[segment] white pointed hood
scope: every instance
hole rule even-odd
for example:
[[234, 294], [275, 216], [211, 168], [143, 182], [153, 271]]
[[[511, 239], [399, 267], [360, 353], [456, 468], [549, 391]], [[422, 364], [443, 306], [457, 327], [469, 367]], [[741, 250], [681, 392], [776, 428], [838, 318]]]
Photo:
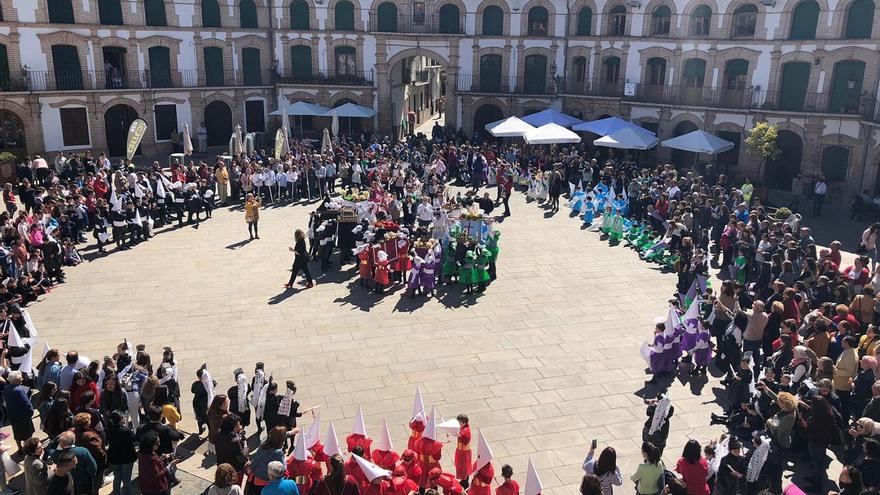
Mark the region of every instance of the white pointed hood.
[[327, 456], [331, 456], [337, 454], [343, 454], [339, 446], [336, 431], [334, 425], [332, 421], [330, 421], [327, 433], [325, 438], [324, 445], [324, 452]]
[[388, 452], [393, 450], [393, 444], [391, 438], [390, 431], [386, 420], [383, 418], [383, 426], [382, 433], [380, 437], [377, 445], [376, 450]]
[[296, 460], [303, 461], [307, 460], [308, 456], [307, 450], [305, 446], [305, 434], [300, 434], [296, 436], [294, 449], [293, 456]]
[[526, 481], [523, 495], [538, 495], [542, 493], [543, 487], [541, 481], [530, 457], [528, 458], [528, 468]]
[[477, 460], [476, 461], [476, 470], [479, 470], [493, 459], [494, 455], [486, 439], [480, 430], [478, 433]]
[[358, 464], [361, 470], [369, 482], [373, 482], [377, 478], [384, 477], [391, 478], [391, 472], [382, 468], [371, 462], [366, 460], [359, 456], [353, 454], [352, 456]]
[[365, 424], [362, 407], [358, 405], [358, 408], [354, 423], [352, 430], [352, 434], [359, 434], [365, 436], [367, 436]]
[[426, 412], [421, 392], [419, 387], [417, 384], [415, 397], [412, 412], [412, 420], [423, 422], [425, 421], [425, 416]]
[[10, 324], [8, 327], [8, 343], [9, 347], [23, 348], [25, 345], [24, 341], [17, 330], [14, 325]]
[[427, 419], [425, 429], [423, 435], [425, 437], [437, 441], [436, 422], [436, 417], [437, 413], [435, 407], [432, 407], [431, 414]]
[[318, 414], [314, 421], [310, 426], [308, 430], [304, 435], [306, 438], [304, 439], [305, 443], [305, 448], [310, 449], [319, 441], [320, 437], [320, 414]]

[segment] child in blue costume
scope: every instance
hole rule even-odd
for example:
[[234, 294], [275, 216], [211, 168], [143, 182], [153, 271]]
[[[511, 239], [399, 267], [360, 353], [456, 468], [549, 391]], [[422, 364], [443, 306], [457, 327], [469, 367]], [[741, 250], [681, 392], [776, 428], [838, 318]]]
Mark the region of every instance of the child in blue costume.
[[587, 195], [585, 199], [583, 204], [582, 211], [583, 224], [586, 226], [591, 226], [593, 222], [594, 218], [595, 211], [595, 207], [592, 196]]
[[579, 214], [584, 206], [585, 198], [585, 194], [579, 185], [577, 187], [571, 198], [569, 202], [570, 207], [574, 213]]

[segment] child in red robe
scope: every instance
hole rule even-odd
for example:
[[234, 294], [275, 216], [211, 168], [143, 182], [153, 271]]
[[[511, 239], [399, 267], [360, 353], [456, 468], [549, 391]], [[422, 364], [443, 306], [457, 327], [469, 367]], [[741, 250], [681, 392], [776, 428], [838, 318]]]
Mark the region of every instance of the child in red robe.
[[461, 414], [456, 417], [460, 427], [457, 439], [457, 445], [454, 454], [454, 463], [456, 471], [456, 475], [463, 487], [467, 488], [469, 484], [468, 479], [472, 472], [471, 447], [470, 448], [471, 434], [468, 415]]

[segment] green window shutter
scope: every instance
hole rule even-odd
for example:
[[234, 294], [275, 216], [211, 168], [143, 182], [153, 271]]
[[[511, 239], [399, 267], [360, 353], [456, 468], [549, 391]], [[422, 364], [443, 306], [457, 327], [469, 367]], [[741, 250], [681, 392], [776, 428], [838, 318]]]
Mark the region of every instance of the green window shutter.
[[202, 27], [217, 28], [221, 27], [221, 17], [219, 4], [217, 0], [201, 0], [202, 18]]
[[72, 0], [48, 0], [47, 2], [49, 23], [67, 23], [71, 24], [75, 22], [74, 17], [74, 13], [72, 4]]
[[659, 57], [653, 57], [647, 60], [647, 68], [646, 68], [648, 77], [646, 79], [648, 84], [654, 86], [661, 86], [665, 84], [666, 59]]
[[829, 146], [824, 149], [822, 157], [822, 170], [827, 182], [831, 183], [836, 182], [844, 182], [846, 179], [850, 152], [848, 148], [840, 146]]
[[494, 54], [484, 55], [480, 59], [479, 90], [485, 92], [497, 92], [501, 90], [502, 64], [502, 59], [501, 55]]
[[289, 9], [290, 17], [290, 28], [296, 30], [310, 30], [310, 16], [308, 4], [303, 0], [294, 0], [290, 5]]
[[579, 10], [577, 21], [577, 28], [576, 32], [578, 36], [591, 36], [592, 12], [591, 7], [584, 7]]
[[123, 25], [123, 17], [120, 0], [98, 0], [99, 18], [99, 23], [105, 25]]
[[354, 7], [352, 3], [346, 0], [337, 2], [334, 8], [335, 20], [335, 29], [341, 31], [354, 31], [355, 29]]
[[604, 84], [616, 84], [619, 78], [620, 58], [615, 56], [608, 57], [603, 61], [603, 65], [605, 70]]
[[377, 10], [378, 26], [378, 32], [397, 32], [397, 9], [396, 5], [390, 2], [384, 2], [379, 5]]
[[250, 86], [258, 86], [262, 85], [260, 51], [258, 48], [244, 48], [242, 51], [242, 60], [243, 80], [245, 85]]
[[743, 59], [734, 59], [728, 61], [725, 67], [725, 72], [729, 75], [733, 76], [746, 75], [748, 72], [748, 61]]
[[439, 31], [443, 34], [460, 34], [460, 10], [455, 4], [444, 4], [439, 11]]
[[503, 35], [503, 29], [504, 15], [502, 9], [497, 6], [493, 5], [487, 7], [483, 10], [482, 29], [482, 34], [486, 36], [499, 36]]
[[539, 6], [531, 8], [528, 13], [528, 36], [546, 36], [549, 31], [549, 26], [548, 22], [549, 18], [549, 14], [546, 8]]
[[527, 94], [545, 94], [547, 73], [547, 58], [543, 55], [530, 55], [525, 58], [525, 63], [524, 70], [525, 74], [524, 89]]
[[789, 39], [794, 40], [802, 40], [815, 39], [820, 7], [818, 3], [814, 0], [805, 0], [796, 5], [794, 11]]
[[167, 23], [164, 0], [145, 0], [144, 4], [145, 20], [146, 25], [151, 26], [166, 26]]
[[684, 71], [685, 85], [689, 87], [703, 87], [704, 85], [706, 69], [706, 60], [694, 58], [692, 59], [688, 59], [685, 64]]
[[848, 9], [846, 15], [846, 22], [844, 34], [844, 38], [851, 39], [864, 39], [871, 38], [874, 12], [875, 6], [873, 0], [855, 0]]
[[241, 0], [239, 5], [240, 17], [240, 26], [243, 28], [249, 28], [253, 29], [258, 28], [258, 21], [256, 5], [253, 0]]
[[150, 83], [152, 88], [166, 88], [172, 86], [170, 56], [170, 50], [168, 47], [157, 46], [148, 48], [149, 67], [150, 73]]
[[791, 62], [783, 65], [782, 72], [782, 76], [779, 93], [779, 106], [780, 110], [796, 111], [803, 111], [809, 80], [811, 65], [809, 62]]
[[865, 63], [861, 61], [850, 61], [837, 62], [834, 67], [831, 90], [831, 94], [830, 111], [836, 113], [854, 113], [858, 112], [861, 101], [861, 93], [865, 70]]
[[7, 49], [6, 45], [0, 44], [0, 91], [10, 91], [10, 75], [8, 59]]
[[68, 45], [53, 45], [51, 49], [53, 61], [56, 86], [57, 90], [83, 90], [83, 76], [76, 46]]
[[206, 85], [210, 87], [225, 86], [223, 59], [223, 49], [219, 47], [203, 47], [205, 78]]
[[306, 81], [312, 79], [312, 51], [310, 46], [302, 45], [291, 46], [292, 70], [292, 75], [295, 80], [302, 81]]

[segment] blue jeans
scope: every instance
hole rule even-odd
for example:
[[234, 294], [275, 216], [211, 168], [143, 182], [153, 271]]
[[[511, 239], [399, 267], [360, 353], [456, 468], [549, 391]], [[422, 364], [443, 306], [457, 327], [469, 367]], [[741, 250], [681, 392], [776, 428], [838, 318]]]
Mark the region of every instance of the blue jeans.
[[114, 476], [113, 485], [113, 493], [119, 495], [131, 495], [131, 484], [133, 467], [133, 463], [125, 464], [112, 465], [112, 471]]

